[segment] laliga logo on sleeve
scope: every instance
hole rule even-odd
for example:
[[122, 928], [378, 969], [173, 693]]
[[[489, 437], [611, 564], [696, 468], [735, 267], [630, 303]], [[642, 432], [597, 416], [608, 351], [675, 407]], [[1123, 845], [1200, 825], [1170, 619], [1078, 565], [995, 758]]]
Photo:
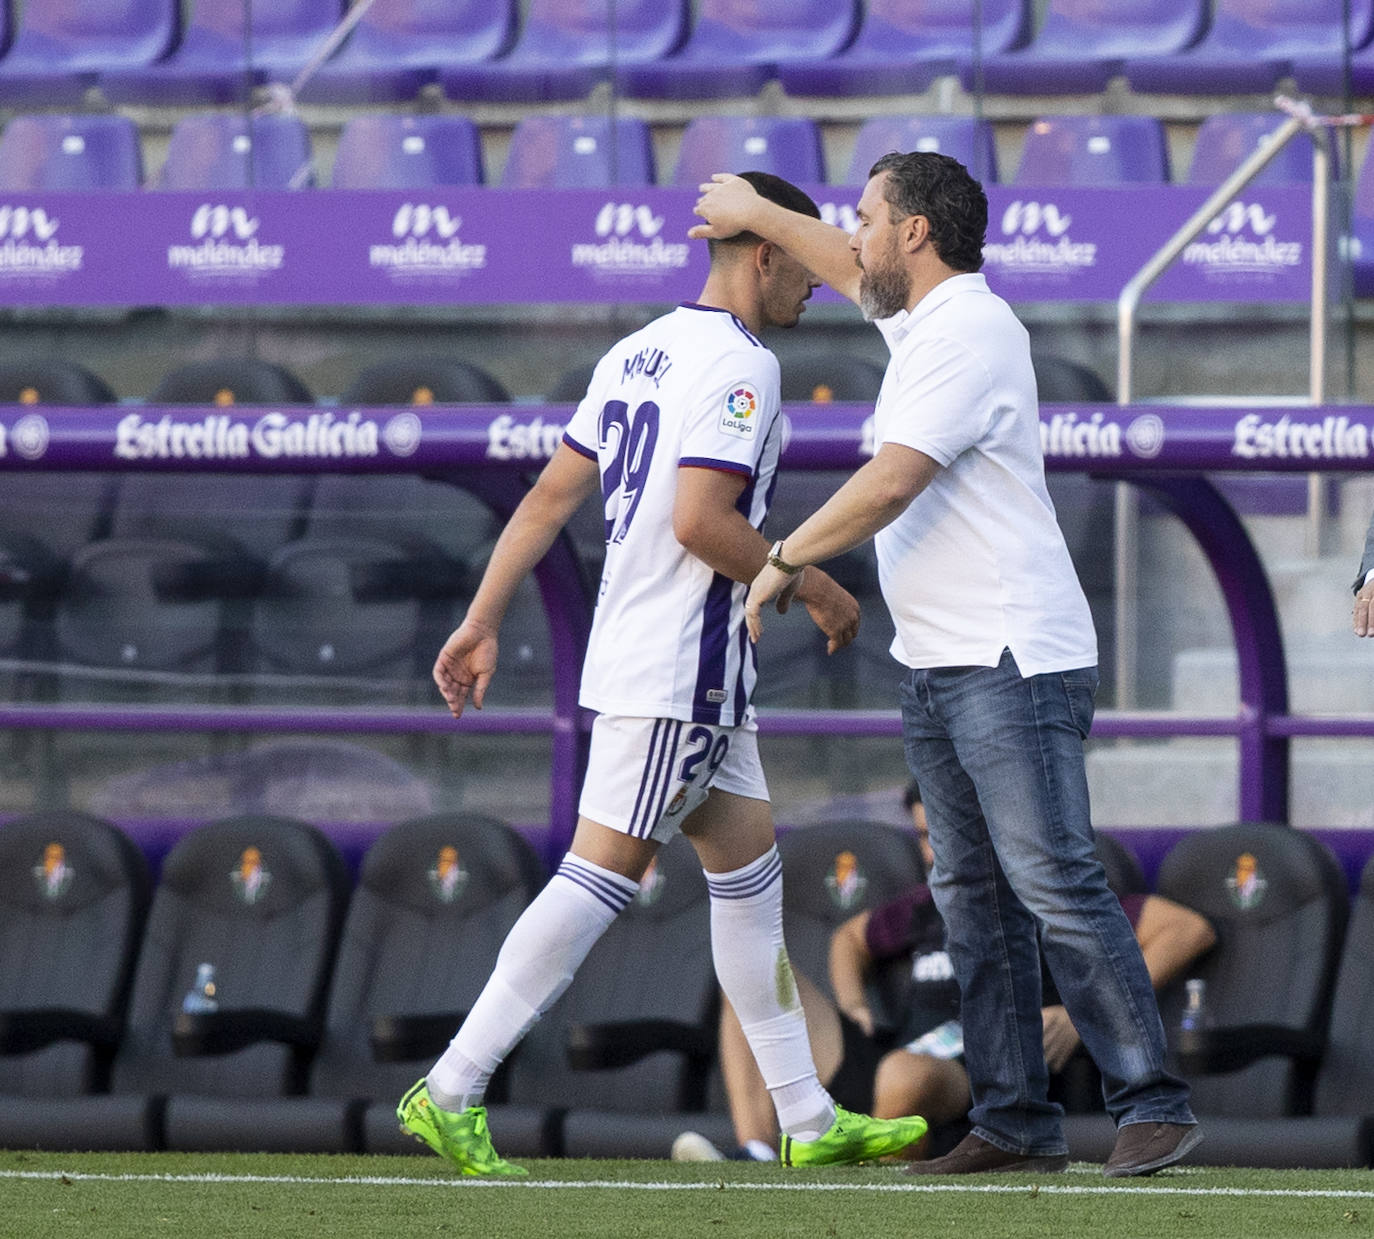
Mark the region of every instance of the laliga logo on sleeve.
[[759, 395], [752, 386], [746, 383], [731, 389], [725, 397], [720, 425], [722, 430], [743, 438], [752, 438], [755, 432], [756, 418], [760, 403]]

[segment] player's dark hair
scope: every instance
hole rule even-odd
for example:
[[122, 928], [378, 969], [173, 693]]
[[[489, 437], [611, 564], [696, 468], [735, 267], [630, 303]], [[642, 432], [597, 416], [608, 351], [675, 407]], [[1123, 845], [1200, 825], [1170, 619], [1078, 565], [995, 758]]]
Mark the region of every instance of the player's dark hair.
[[916, 780], [912, 779], [908, 784], [903, 794], [903, 805], [909, 814], [915, 804], [922, 803], [921, 790]]
[[[762, 198], [788, 209], [817, 219], [821, 218], [819, 207], [809, 195], [788, 181], [774, 174], [760, 171], [746, 171], [736, 174], [751, 185]], [[708, 242], [708, 251], [714, 257], [717, 245], [744, 246], [755, 246], [762, 243], [764, 239], [748, 231]]]
[[894, 223], [907, 216], [922, 215], [928, 220], [931, 242], [942, 261], [956, 272], [975, 272], [981, 270], [988, 217], [988, 202], [981, 184], [953, 157], [932, 152], [890, 153], [879, 159], [868, 172], [870, 177], [888, 173], [882, 190]]

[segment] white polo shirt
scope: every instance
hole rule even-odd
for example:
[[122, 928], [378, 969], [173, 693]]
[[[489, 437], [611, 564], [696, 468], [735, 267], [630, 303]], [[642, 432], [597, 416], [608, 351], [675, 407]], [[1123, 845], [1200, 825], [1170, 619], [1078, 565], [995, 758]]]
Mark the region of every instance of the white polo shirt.
[[897, 443], [924, 452], [943, 466], [928, 487], [875, 540], [882, 590], [896, 626], [893, 656], [908, 667], [995, 666], [1009, 647], [1023, 676], [1096, 665], [1097, 651], [1092, 619], [1045, 486], [1036, 386], [1025, 330], [1005, 301], [990, 291], [982, 274], [966, 273], [944, 280], [912, 309], [876, 323], [892, 352], [875, 412], [875, 444]]

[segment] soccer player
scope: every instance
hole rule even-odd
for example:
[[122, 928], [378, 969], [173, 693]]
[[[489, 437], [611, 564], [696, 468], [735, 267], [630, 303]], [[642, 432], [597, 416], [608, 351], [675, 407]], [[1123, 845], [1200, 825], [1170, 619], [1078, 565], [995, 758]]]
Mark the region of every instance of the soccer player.
[[[492, 1073], [538, 1018], [562, 994], [591, 947], [633, 896], [657, 849], [680, 829], [693, 842], [708, 879], [714, 969], [737, 1014], [778, 1113], [783, 1161], [797, 1165], [846, 1164], [896, 1153], [922, 1138], [928, 1124], [920, 1117], [881, 1121], [843, 1111], [819, 1083], [782, 934], [781, 869], [750, 699], [756, 678], [755, 656], [743, 625], [744, 590], [771, 554], [761, 531], [776, 477], [782, 437], [778, 362], [757, 337], [761, 329], [796, 325], [817, 281], [789, 252], [750, 233], [712, 240], [709, 273], [697, 303], [682, 305], [616, 344], [602, 359], [557, 451], [503, 530], [467, 615], [440, 652], [433, 675], [454, 716], [481, 703], [497, 666], [499, 626], [516, 589], [584, 499], [600, 484], [608, 548], [583, 671], [580, 703], [597, 711], [574, 839], [556, 874], [511, 929], [487, 984], [447, 1050], [397, 1107], [402, 1126], [465, 1174], [523, 1175], [493, 1149], [481, 1100]], [[830, 653], [850, 643], [859, 628], [858, 603], [822, 571], [811, 569], [793, 595], [827, 637]], [[770, 200], [818, 219], [812, 199], [779, 177], [747, 172], [748, 183]]]

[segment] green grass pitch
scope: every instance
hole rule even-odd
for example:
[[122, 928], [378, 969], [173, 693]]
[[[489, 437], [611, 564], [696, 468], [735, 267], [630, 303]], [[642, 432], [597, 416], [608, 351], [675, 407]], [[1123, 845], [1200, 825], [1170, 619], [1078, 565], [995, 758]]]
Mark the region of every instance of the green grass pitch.
[[489, 1236], [493, 1239], [615, 1239], [642, 1235], [667, 1239], [899, 1239], [906, 1236], [970, 1239], [1185, 1237], [1189, 1239], [1325, 1236], [1374, 1237], [1374, 1171], [1272, 1171], [1177, 1167], [1143, 1180], [1105, 1180], [1097, 1166], [1076, 1165], [1062, 1175], [913, 1180], [891, 1165], [795, 1172], [775, 1165], [646, 1161], [528, 1161], [529, 1180], [494, 1182], [454, 1178], [436, 1158], [295, 1155], [71, 1154], [0, 1151], [0, 1235], [5, 1239], [178, 1237], [261, 1239], [420, 1239], [425, 1236]]

